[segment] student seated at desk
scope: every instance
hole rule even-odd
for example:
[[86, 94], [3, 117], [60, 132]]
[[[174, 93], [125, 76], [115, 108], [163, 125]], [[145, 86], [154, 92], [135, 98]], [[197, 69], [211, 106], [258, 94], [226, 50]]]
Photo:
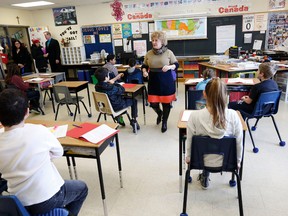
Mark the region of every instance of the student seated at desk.
[[[125, 91], [124, 87], [117, 83], [115, 83], [115, 80], [119, 79], [123, 74], [118, 74], [115, 78], [111, 79], [109, 79], [109, 72], [107, 68], [101, 67], [95, 71], [95, 75], [98, 81], [98, 82], [95, 86], [95, 91], [105, 93], [107, 94], [109, 99], [112, 106], [115, 111], [118, 111], [127, 107], [131, 106], [131, 115], [136, 117], [137, 118], [138, 114], [137, 105], [137, 101], [135, 98], [133, 103], [131, 98], [126, 98], [123, 96], [125, 92]], [[139, 131], [140, 127], [136, 119], [132, 119], [130, 123], [133, 128], [133, 126], [135, 122]], [[118, 123], [123, 126], [125, 126], [124, 120], [119, 118]]]
[[211, 69], [205, 69], [203, 72], [202, 76], [203, 80], [196, 85], [196, 90], [205, 90], [206, 85], [214, 76], [215, 78], [214, 71]]
[[25, 95], [20, 90], [14, 89], [6, 89], [0, 93], [0, 121], [6, 131], [0, 134], [0, 172], [3, 178], [7, 180], [8, 184], [8, 192], [18, 198], [31, 215], [46, 213], [55, 208], [65, 208], [73, 215], [77, 216], [84, 201], [88, 193], [88, 189], [86, 185], [83, 181], [75, 180], [63, 180], [52, 160], [63, 156], [63, 148], [55, 136], [43, 125], [25, 124], [25, 120], [29, 115], [28, 101]]
[[[222, 139], [225, 136], [236, 136], [237, 154], [237, 160], [239, 169], [242, 159], [242, 148], [243, 150], [242, 141], [243, 136], [242, 133], [242, 125], [239, 117], [235, 110], [227, 109], [227, 89], [225, 83], [219, 78], [212, 78], [207, 84], [205, 89], [203, 93], [206, 99], [207, 103], [205, 108], [192, 112], [187, 123], [187, 153], [186, 162], [189, 163], [190, 159], [192, 140], [193, 135], [209, 136], [212, 138]], [[203, 189], [207, 189], [209, 185], [209, 172], [204, 170], [199, 176], [200, 183]]]
[[108, 69], [109, 73], [109, 75], [110, 79], [116, 77], [118, 75], [118, 71], [116, 67], [115, 66], [116, 60], [115, 55], [111, 54], [109, 54], [106, 58], [107, 62], [106, 63], [103, 67]]
[[[257, 77], [261, 82], [253, 86], [250, 91], [250, 94], [242, 97], [241, 100], [234, 102], [230, 102], [229, 104], [229, 108], [236, 110], [243, 111], [247, 113], [252, 113], [254, 109], [254, 107], [261, 93], [274, 91], [278, 91], [278, 87], [277, 83], [273, 80], [270, 78], [276, 73], [277, 69], [277, 66], [272, 63], [268, 62], [267, 62], [260, 64], [257, 73]], [[245, 119], [245, 116], [242, 117]]]
[[134, 67], [136, 66], [136, 60], [134, 58], [130, 58], [128, 63], [129, 67], [124, 73], [124, 79], [123, 79], [125, 83], [132, 83], [141, 84], [145, 83], [143, 81], [142, 71], [138, 68]]
[[20, 70], [18, 66], [14, 63], [12, 63], [7, 66], [7, 75], [5, 79], [5, 81], [7, 88], [15, 88], [20, 90], [26, 93], [27, 97], [30, 102], [30, 110], [34, 110], [36, 113], [40, 113], [39, 107], [39, 103], [40, 95], [39, 91], [35, 90], [35, 89], [30, 87], [29, 83], [25, 83], [22, 78], [20, 74]]

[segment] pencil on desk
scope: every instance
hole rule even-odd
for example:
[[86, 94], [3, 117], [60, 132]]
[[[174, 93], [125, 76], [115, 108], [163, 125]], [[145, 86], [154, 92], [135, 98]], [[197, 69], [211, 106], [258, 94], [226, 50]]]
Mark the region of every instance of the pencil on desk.
[[72, 125], [78, 128], [83, 128], [81, 126], [74, 124]]

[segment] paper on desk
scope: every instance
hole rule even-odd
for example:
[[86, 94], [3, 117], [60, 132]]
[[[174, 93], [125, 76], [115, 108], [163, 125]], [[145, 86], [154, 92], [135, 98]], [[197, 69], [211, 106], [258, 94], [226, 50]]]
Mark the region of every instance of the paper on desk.
[[181, 120], [182, 121], [187, 122], [190, 116], [190, 114], [195, 110], [185, 110], [182, 115]]
[[203, 81], [203, 78], [192, 78], [194, 79], [190, 79], [185, 82], [185, 84], [199, 83], [199, 82]]
[[51, 76], [53, 74], [49, 73], [41, 73], [40, 76]]
[[115, 67], [119, 67], [123, 65], [121, 64], [114, 64]]
[[234, 83], [238, 83], [249, 84], [253, 84], [253, 82], [254, 84], [253, 79], [249, 79], [235, 78], [229, 78], [227, 82], [227, 83], [231, 83], [229, 84]]
[[56, 138], [66, 137], [67, 132], [68, 128], [68, 127], [67, 123], [66, 125], [56, 126], [52, 127], [48, 127], [49, 130], [53, 133]]
[[112, 128], [105, 124], [103, 124], [86, 133], [81, 136], [82, 137], [89, 141], [89, 142], [97, 144], [98, 143], [102, 141], [107, 138], [112, 136], [118, 132], [119, 131]]
[[34, 78], [26, 80], [26, 82], [32, 82], [41, 81], [45, 79], [43, 78]]

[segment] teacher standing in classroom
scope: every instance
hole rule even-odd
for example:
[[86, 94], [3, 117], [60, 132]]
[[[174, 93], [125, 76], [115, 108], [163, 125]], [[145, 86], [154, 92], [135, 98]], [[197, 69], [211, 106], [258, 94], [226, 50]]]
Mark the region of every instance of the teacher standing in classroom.
[[[157, 126], [162, 121], [161, 133], [167, 132], [167, 122], [169, 115], [171, 107], [171, 102], [176, 100], [175, 90], [175, 81], [172, 74], [172, 71], [177, 69], [179, 65], [175, 56], [172, 51], [167, 48], [167, 39], [165, 33], [160, 31], [157, 31], [152, 33], [151, 37], [152, 41], [152, 49], [148, 51], [144, 59], [142, 67], [143, 76], [148, 78], [148, 101], [153, 109], [157, 114], [157, 118], [156, 122]], [[161, 102], [163, 111], [160, 106]]]

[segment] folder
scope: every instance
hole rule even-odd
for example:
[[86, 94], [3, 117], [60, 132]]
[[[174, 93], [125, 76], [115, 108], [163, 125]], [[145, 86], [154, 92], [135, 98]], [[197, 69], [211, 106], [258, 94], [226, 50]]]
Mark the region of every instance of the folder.
[[109, 138], [118, 133], [118, 130], [116, 130], [112, 128], [105, 124], [99, 125], [97, 125], [89, 123], [84, 123], [79, 126], [72, 129], [67, 132], [67, 136], [78, 139], [83, 139], [81, 140], [87, 141], [92, 143], [97, 144], [103, 141], [104, 140]]
[[136, 86], [138, 84], [126, 83], [122, 85], [124, 88], [132, 88]]

